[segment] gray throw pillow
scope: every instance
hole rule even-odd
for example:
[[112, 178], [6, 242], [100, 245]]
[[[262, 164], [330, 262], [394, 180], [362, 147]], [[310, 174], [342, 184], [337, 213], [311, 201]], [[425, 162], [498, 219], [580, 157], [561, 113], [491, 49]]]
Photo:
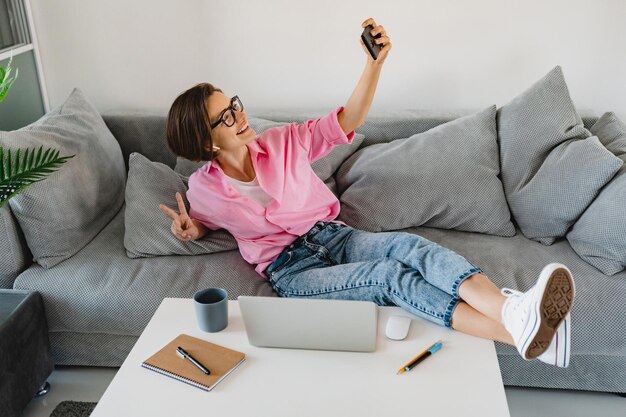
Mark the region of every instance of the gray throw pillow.
[[0, 146], [12, 149], [43, 146], [58, 149], [61, 156], [76, 155], [41, 182], [33, 184], [8, 202], [24, 234], [35, 261], [45, 268], [49, 268], [77, 253], [105, 227], [123, 205], [126, 171], [120, 146], [105, 124], [97, 110], [86, 98], [80, 89], [75, 88], [64, 103], [33, 123], [21, 129], [8, 132], [0, 132]]
[[565, 236], [568, 230], [596, 196], [601, 188], [610, 180], [623, 163], [604, 147], [596, 137], [589, 137], [590, 133], [585, 127], [570, 97], [561, 68], [557, 66], [541, 79], [506, 105], [498, 109], [498, 134], [502, 172], [501, 176], [507, 200], [514, 218], [523, 234], [528, 238], [549, 246], [559, 237]]
[[499, 178], [499, 162], [495, 122], [496, 106], [491, 106], [480, 112], [456, 119], [405, 139], [398, 139], [388, 143], [370, 145], [352, 155], [339, 169], [336, 176], [342, 206], [339, 218], [354, 227], [374, 232], [401, 229], [416, 226], [425, 226], [506, 236], [513, 236], [515, 232]]
[[[623, 270], [626, 266], [626, 163], [620, 169], [614, 178], [604, 187], [566, 236], [570, 244], [580, 257], [607, 275], [613, 275]], [[626, 162], [626, 126], [613, 112], [607, 112], [590, 129], [591, 133], [597, 136], [604, 146], [622, 161]]]
[[125, 227], [124, 244], [129, 258], [147, 257], [165, 255], [191, 255], [211, 253], [237, 249], [238, 245], [233, 236], [224, 229], [213, 231], [209, 230], [206, 236], [201, 239], [190, 241], [181, 241], [173, 235], [170, 228], [172, 220], [158, 208], [161, 203], [178, 212], [178, 206], [175, 196], [175, 192], [180, 192], [188, 210], [189, 204], [186, 198], [187, 184], [187, 177], [175, 172], [165, 164], [151, 161], [139, 153], [132, 153], [129, 157], [129, 169], [126, 187]]
[[[355, 133], [351, 144], [336, 145], [330, 153], [311, 164], [312, 168], [318, 177], [323, 180], [331, 190], [335, 193], [335, 182], [332, 176], [344, 160], [355, 152], [364, 140], [364, 135]], [[258, 135], [266, 130], [272, 128], [288, 125], [290, 123], [272, 121], [253, 117], [249, 117], [248, 120], [251, 127]], [[188, 176], [206, 163], [206, 161], [201, 161], [197, 162], [178, 157], [176, 162], [175, 171], [184, 175]]]

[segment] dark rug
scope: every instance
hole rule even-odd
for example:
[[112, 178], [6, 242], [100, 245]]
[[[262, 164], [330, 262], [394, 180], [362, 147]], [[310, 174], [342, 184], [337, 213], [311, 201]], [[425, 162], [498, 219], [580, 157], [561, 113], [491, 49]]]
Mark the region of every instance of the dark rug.
[[63, 401], [59, 404], [55, 408], [49, 417], [88, 417], [92, 412], [97, 404], [96, 402]]

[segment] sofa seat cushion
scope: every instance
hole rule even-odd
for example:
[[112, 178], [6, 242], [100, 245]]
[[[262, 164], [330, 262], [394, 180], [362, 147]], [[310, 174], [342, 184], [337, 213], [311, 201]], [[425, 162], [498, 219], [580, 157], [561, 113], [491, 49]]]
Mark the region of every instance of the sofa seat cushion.
[[244, 261], [236, 250], [207, 255], [189, 256], [168, 256], [134, 259], [128, 258], [123, 244], [124, 230], [124, 206], [112, 221], [86, 246], [77, 254], [52, 268], [46, 269], [34, 264], [15, 280], [15, 288], [38, 290], [43, 296], [50, 332], [63, 332], [97, 333], [139, 336], [164, 297], [191, 297], [195, 291], [209, 287], [221, 287], [227, 290], [231, 299], [236, 299], [240, 295], [275, 295], [268, 283], [260, 278], [251, 266]]
[[[572, 272], [576, 287], [575, 301], [571, 312], [572, 336], [572, 354], [590, 354], [612, 356], [626, 356], [626, 332], [620, 330], [626, 328], [626, 310], [623, 306], [623, 299], [626, 292], [626, 270], [612, 276], [604, 275], [591, 265], [583, 261], [571, 247], [566, 239], [560, 238], [550, 247], [528, 239], [521, 232], [512, 237], [491, 236], [482, 234], [422, 227], [417, 227], [404, 230], [419, 234], [427, 239], [453, 250], [465, 257], [473, 264], [483, 269], [485, 275], [491, 279], [499, 288], [506, 287], [526, 291], [535, 283], [542, 268], [550, 262], [559, 262], [568, 266]], [[514, 347], [497, 343], [498, 354], [520, 356]]]
[[32, 256], [27, 246], [22, 232], [7, 203], [0, 208], [0, 288], [13, 288], [13, 282], [18, 275], [32, 264]]

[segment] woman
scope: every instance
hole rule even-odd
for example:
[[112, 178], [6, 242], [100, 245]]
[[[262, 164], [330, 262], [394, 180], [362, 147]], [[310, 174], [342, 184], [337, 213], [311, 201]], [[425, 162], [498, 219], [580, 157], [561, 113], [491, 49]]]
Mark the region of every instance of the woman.
[[335, 145], [351, 143], [356, 128], [363, 125], [372, 101], [382, 66], [392, 46], [385, 29], [369, 18], [361, 26], [373, 25], [372, 35], [382, 34], [376, 42], [385, 45], [375, 61], [360, 41], [367, 58], [365, 70], [347, 104], [318, 119], [267, 130], [259, 136], [250, 128], [240, 99], [236, 96], [231, 99], [210, 84], [200, 84], [181, 94], [174, 102], [168, 115], [167, 130], [168, 145], [178, 155], [191, 160], [210, 161], [191, 175], [187, 195], [191, 207], [188, 214], [180, 194], [176, 195], [180, 213], [160, 204], [161, 210], [172, 218], [172, 234], [184, 241], [202, 238], [209, 230], [226, 229], [237, 239], [241, 254], [272, 287], [280, 296], [371, 300], [380, 305], [398, 305], [410, 312], [434, 322], [466, 333], [515, 346], [525, 360], [537, 359], [561, 367], [569, 364], [570, 312], [574, 296], [574, 284], [570, 271], [565, 265], [554, 263], [544, 267], [534, 287], [524, 293], [507, 289], [500, 290], [475, 266], [461, 256], [418, 235], [402, 232], [371, 233], [355, 229], [336, 219], [339, 213], [339, 201], [311, 169], [310, 164], [330, 152]]

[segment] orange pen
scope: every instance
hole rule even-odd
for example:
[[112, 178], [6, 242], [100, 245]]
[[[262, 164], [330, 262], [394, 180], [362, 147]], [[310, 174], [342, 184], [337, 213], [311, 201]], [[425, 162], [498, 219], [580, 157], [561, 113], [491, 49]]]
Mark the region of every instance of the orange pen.
[[419, 363], [437, 351], [442, 347], [442, 341], [437, 341], [427, 349], [418, 355], [400, 369], [397, 373], [398, 374], [404, 373], [410, 370]]

